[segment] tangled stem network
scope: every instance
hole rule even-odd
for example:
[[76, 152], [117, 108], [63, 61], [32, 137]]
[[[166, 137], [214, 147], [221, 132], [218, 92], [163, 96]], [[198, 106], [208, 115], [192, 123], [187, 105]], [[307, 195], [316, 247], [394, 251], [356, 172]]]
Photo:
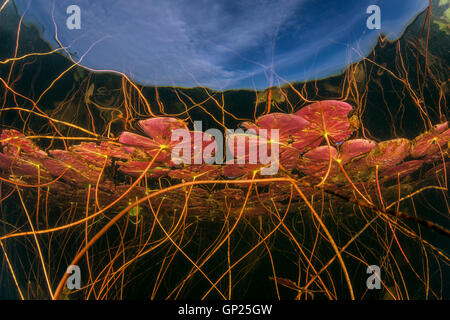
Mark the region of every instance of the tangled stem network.
[[[211, 219], [221, 217], [227, 219], [266, 215], [292, 206], [293, 199], [300, 197], [296, 202], [305, 204], [319, 223], [333, 247], [345, 274], [352, 299], [354, 295], [349, 275], [339, 249], [329, 231], [309, 200], [324, 192], [344, 200], [375, 211], [386, 219], [397, 217], [412, 220], [450, 237], [450, 231], [431, 222], [411, 216], [398, 210], [389, 212], [386, 208], [402, 202], [402, 198], [386, 205], [379, 186], [393, 180], [400, 184], [402, 179], [428, 165], [437, 163], [445, 157], [441, 148], [448, 148], [450, 133], [447, 122], [436, 126], [412, 140], [395, 139], [377, 143], [367, 139], [349, 139], [356, 129], [348, 116], [353, 108], [347, 103], [331, 100], [314, 103], [301, 109], [296, 114], [270, 113], [259, 118], [253, 123], [244, 123], [250, 129], [279, 129], [279, 164], [282, 170], [276, 177], [262, 177], [259, 172], [264, 165], [247, 164], [229, 164], [221, 165], [203, 164], [177, 165], [171, 164], [172, 149], [176, 144], [169, 138], [175, 128], [188, 128], [185, 122], [169, 117], [154, 117], [139, 123], [149, 137], [127, 132], [122, 133], [117, 141], [105, 140], [100, 143], [86, 142], [72, 146], [67, 150], [55, 149], [45, 152], [25, 136], [16, 130], [11, 129], [2, 131], [3, 153], [0, 153], [0, 166], [7, 176], [1, 180], [16, 187], [20, 196], [20, 187], [45, 188], [59, 201], [75, 193], [78, 200], [94, 198], [98, 211], [85, 218], [60, 228], [64, 229], [85, 223], [111, 208], [125, 207], [108, 222], [83, 248], [70, 264], [75, 266], [97, 240], [122, 217], [136, 208], [146, 206], [151, 209], [156, 205], [160, 214], [170, 214], [177, 211], [188, 217]], [[116, 184], [103, 173], [114, 163], [123, 174], [137, 177], [132, 184]], [[170, 186], [157, 191], [137, 186], [144, 179], [160, 179], [168, 176], [172, 182]], [[29, 232], [6, 235], [0, 240], [29, 234], [33, 235], [54, 232], [55, 228], [37, 231], [33, 229]], [[429, 177], [446, 168], [444, 162], [427, 170], [423, 176]], [[69, 274], [65, 273], [53, 297], [58, 298]], [[264, 185], [265, 191], [252, 193], [252, 187], [258, 184]], [[176, 244], [161, 224], [160, 226], [171, 243]], [[202, 185], [215, 185], [213, 190], [205, 191]], [[201, 274], [201, 269], [179, 248]], [[244, 185], [250, 185], [247, 191], [237, 187]], [[380, 206], [375, 205], [372, 199], [378, 199]], [[219, 292], [214, 283], [209, 282]], [[230, 230], [236, 227], [237, 221]]]
[[[418, 36], [390, 44], [381, 42], [382, 50], [392, 50], [395, 62], [375, 54], [349, 67], [342, 76], [308, 83], [289, 83], [261, 91], [216, 92], [206, 88], [183, 89], [141, 87], [121, 74], [102, 75], [82, 68], [74, 61], [55, 64], [56, 74], [42, 72], [41, 63], [63, 58], [55, 51], [22, 52], [19, 27], [14, 49], [0, 64], [1, 143], [0, 158], [0, 243], [3, 265], [0, 281], [12, 288], [4, 295], [26, 299], [51, 298], [120, 299], [148, 297], [152, 299], [268, 297], [282, 299], [313, 299], [368, 298], [393, 299], [427, 298], [439, 299], [449, 293], [444, 281], [450, 262], [446, 241], [450, 235], [447, 180], [450, 131], [447, 118], [446, 96], [448, 73], [439, 60], [419, 45], [429, 41]], [[366, 286], [367, 268], [373, 265], [381, 266], [381, 291], [371, 290]], [[73, 290], [67, 288], [70, 265], [79, 265], [81, 272], [81, 287]], [[208, 133], [195, 130], [196, 120], [226, 136], [224, 143]], [[253, 161], [253, 152], [263, 147], [272, 157], [272, 163]], [[172, 139], [177, 129], [192, 138], [189, 142]], [[263, 171], [274, 162], [278, 170], [268, 175]], [[202, 162], [207, 149], [216, 162]], [[173, 156], [181, 145], [183, 162]], [[238, 127], [244, 130], [227, 136], [227, 130]], [[429, 13], [421, 26], [428, 27]]]

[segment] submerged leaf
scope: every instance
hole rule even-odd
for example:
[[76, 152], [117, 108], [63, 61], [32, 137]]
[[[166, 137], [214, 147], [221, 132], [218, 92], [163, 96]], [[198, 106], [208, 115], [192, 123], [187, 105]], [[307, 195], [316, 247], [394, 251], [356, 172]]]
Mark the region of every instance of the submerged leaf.
[[349, 113], [353, 110], [351, 105], [345, 102], [333, 100], [324, 100], [305, 106], [295, 113], [297, 115], [309, 121], [309, 123], [302, 131], [305, 135], [305, 140], [309, 142], [309, 144], [304, 144], [313, 147], [319, 145], [324, 138], [325, 133], [333, 143], [337, 143], [341, 142], [350, 137], [355, 129], [352, 125], [348, 118]]
[[424, 157], [427, 162], [432, 161], [441, 158], [441, 150], [444, 149], [445, 144], [448, 144], [450, 137], [450, 130], [448, 127], [448, 122], [436, 125], [429, 131], [422, 134], [416, 138], [412, 141], [411, 156], [415, 158], [419, 158]]

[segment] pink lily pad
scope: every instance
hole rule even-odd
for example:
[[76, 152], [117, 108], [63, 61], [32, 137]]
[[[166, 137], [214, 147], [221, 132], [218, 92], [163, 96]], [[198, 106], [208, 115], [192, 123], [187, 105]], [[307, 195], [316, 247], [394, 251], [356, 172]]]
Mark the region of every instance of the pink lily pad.
[[102, 172], [101, 168], [90, 163], [84, 159], [78, 154], [74, 152], [63, 150], [51, 150], [50, 153], [52, 158], [49, 157], [43, 160], [43, 164], [53, 176], [59, 176], [64, 173], [62, 178], [67, 181], [73, 183], [90, 184], [94, 185], [97, 184], [99, 177], [101, 178], [102, 187], [106, 188], [111, 187], [112, 183], [106, 180], [105, 176], [100, 177]]
[[33, 160], [27, 159], [13, 155], [0, 153], [0, 169], [13, 175], [18, 176], [28, 176], [33, 177], [37, 179], [38, 175], [42, 177], [49, 177], [48, 171], [43, 167], [41, 162]]
[[301, 130], [305, 133], [305, 138], [311, 147], [319, 145], [322, 141], [326, 132], [331, 142], [338, 143], [343, 141], [350, 137], [355, 129], [348, 117], [348, 115], [353, 109], [351, 105], [345, 102], [333, 100], [325, 100], [323, 101], [316, 102], [302, 108], [298, 111], [295, 114], [309, 121], [311, 123]]
[[255, 178], [260, 177], [261, 177], [258, 173], [261, 168], [261, 164], [228, 164], [223, 167], [223, 175], [228, 178], [232, 179], [239, 178], [237, 177], [244, 179], [251, 179], [253, 176], [253, 174], [256, 170]]
[[97, 166], [101, 167], [105, 165], [105, 159], [106, 161], [106, 165], [111, 165], [111, 158], [126, 159], [130, 158], [130, 154], [126, 152], [122, 146], [113, 144], [114, 143], [102, 141], [100, 145], [93, 142], [83, 143], [74, 146], [69, 149], [87, 161], [92, 163]]
[[414, 172], [421, 168], [424, 162], [425, 161], [419, 160], [413, 160], [405, 162], [391, 168], [385, 170], [380, 173], [384, 180], [387, 180], [392, 178], [403, 177], [413, 173]]
[[227, 144], [229, 149], [232, 153], [234, 157], [236, 163], [243, 164], [249, 163], [254, 164], [258, 162], [259, 156], [259, 144], [265, 143], [269, 151], [270, 145], [271, 144], [267, 144], [268, 140], [258, 136], [257, 132], [252, 132], [248, 132], [240, 133], [236, 132], [228, 134], [227, 137]]
[[188, 130], [186, 123], [183, 121], [175, 118], [167, 117], [156, 117], [148, 119], [139, 121], [139, 124], [146, 133], [149, 136], [159, 144], [168, 144], [171, 139], [172, 131], [178, 129]]
[[444, 163], [441, 163], [430, 169], [425, 173], [425, 177], [436, 177], [443, 178], [445, 173], [447, 174], [447, 177], [450, 173], [450, 161], [446, 161], [448, 162], [445, 162], [445, 172], [444, 170]]
[[273, 175], [278, 173], [280, 161], [283, 166], [294, 166], [298, 157], [298, 151], [290, 147], [280, 150], [279, 145], [276, 140], [272, 141], [265, 135], [261, 136], [247, 132], [241, 133], [235, 132], [227, 136], [227, 142], [228, 148], [234, 156], [234, 159], [227, 159], [227, 163], [224, 169], [225, 176], [231, 177], [235, 177], [239, 175], [232, 172], [250, 172], [263, 170], [262, 175]]
[[32, 142], [28, 139], [20, 132], [13, 129], [3, 130], [1, 136], [1, 140], [3, 148], [4, 153], [13, 154], [11, 155], [16, 155], [19, 150], [30, 157], [40, 159], [38, 158], [43, 158], [47, 156], [47, 153], [42, 150]]
[[364, 156], [365, 156], [376, 146], [376, 142], [371, 140], [361, 139], [351, 139], [353, 140], [348, 140], [343, 143], [340, 147], [339, 159], [345, 164], [359, 159]]
[[383, 170], [394, 166], [400, 163], [405, 158], [409, 155], [410, 151], [410, 140], [402, 138], [397, 138], [399, 139], [395, 139], [381, 142], [376, 145], [362, 161], [362, 163], [370, 167], [378, 165], [380, 170]]
[[[252, 129], [256, 131], [256, 134], [259, 134], [261, 128], [267, 130], [266, 137], [261, 137], [263, 141], [268, 139], [268, 144], [277, 142], [279, 151], [279, 159], [280, 163], [285, 169], [290, 170], [294, 168], [298, 158], [304, 148], [305, 135], [301, 130], [306, 127], [309, 123], [308, 121], [294, 114], [273, 113], [271, 114], [265, 115], [257, 119], [255, 124], [248, 122], [243, 123], [243, 126], [248, 129]], [[276, 139], [271, 137], [270, 130], [277, 129], [278, 131], [278, 138]]]
[[[154, 158], [160, 149], [160, 145], [155, 141], [151, 139], [134, 133], [128, 132], [123, 132], [119, 138], [119, 142], [124, 145], [124, 149], [135, 157], [142, 159]], [[170, 150], [162, 150], [155, 161], [163, 162], [170, 160]]]
[[[178, 163], [195, 165], [208, 164], [214, 163], [214, 152], [211, 155], [209, 151], [216, 151], [217, 145], [215, 141], [213, 136], [205, 133], [201, 132], [188, 131], [186, 137], [172, 143], [170, 148], [176, 147], [180, 151], [173, 154], [171, 154], [171, 163]], [[184, 154], [184, 151], [188, 151], [188, 154]]]
[[150, 138], [129, 132], [124, 132], [120, 135], [119, 142], [124, 144], [124, 149], [131, 153], [135, 152], [138, 157], [143, 159], [152, 158], [156, 155], [159, 150], [162, 149], [157, 158], [156, 161], [162, 162], [166, 162], [170, 160], [171, 152], [172, 147], [178, 143], [171, 140], [173, 130], [181, 129], [188, 131], [187, 127], [184, 121], [168, 117], [156, 117], [139, 121], [139, 124], [145, 132]]
[[[145, 170], [151, 161], [144, 161], [130, 160], [126, 162], [118, 161], [119, 166], [119, 170], [124, 173], [135, 177], [139, 177]], [[156, 178], [167, 175], [171, 169], [168, 167], [163, 167], [154, 162], [150, 168], [145, 174], [150, 177]]]
[[276, 113], [272, 113], [259, 117], [254, 124], [250, 122], [246, 122], [242, 124], [245, 128], [250, 129], [255, 129], [258, 133], [258, 129], [278, 129], [279, 131], [280, 142], [287, 142], [287, 140], [294, 140], [299, 135], [299, 131], [307, 126], [309, 122], [303, 118], [298, 116], [294, 114]]
[[[336, 172], [337, 168], [334, 162], [338, 155], [338, 151], [333, 146], [323, 145], [315, 148], [307, 152], [302, 156], [297, 165], [298, 169], [307, 175], [309, 175], [317, 177], [321, 177], [325, 175], [328, 169], [329, 163], [331, 160], [332, 164], [330, 174]], [[331, 158], [329, 157], [331, 152]]]
[[202, 164], [198, 165], [193, 164], [179, 169], [171, 170], [168, 175], [173, 179], [177, 179], [189, 181], [195, 179], [196, 181], [201, 180], [213, 180], [220, 176], [221, 172], [219, 166]]
[[[204, 157], [205, 149], [211, 150], [215, 150], [216, 144], [211, 135], [201, 132], [188, 131], [183, 121], [176, 121], [172, 118], [153, 118], [139, 122], [147, 133], [152, 135], [151, 139], [131, 132], [123, 132], [118, 141], [124, 145], [124, 149], [133, 155], [133, 157], [139, 160], [149, 160], [158, 155], [155, 161], [158, 163], [168, 164], [175, 167], [175, 163], [191, 163], [200, 164], [211, 160]], [[172, 130], [182, 130], [183, 135], [172, 139]], [[184, 154], [184, 151], [189, 151], [189, 154]], [[174, 150], [179, 152], [172, 153]]]

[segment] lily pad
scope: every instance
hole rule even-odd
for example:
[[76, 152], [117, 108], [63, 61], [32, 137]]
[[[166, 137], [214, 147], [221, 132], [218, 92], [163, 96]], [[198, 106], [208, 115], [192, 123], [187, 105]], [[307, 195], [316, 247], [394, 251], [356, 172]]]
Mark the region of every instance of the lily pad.
[[332, 143], [338, 143], [348, 139], [355, 130], [354, 121], [350, 121], [348, 117], [353, 108], [351, 105], [345, 102], [333, 100], [323, 100], [325, 101], [316, 102], [306, 106], [297, 111], [295, 114], [309, 121], [309, 125], [302, 129], [305, 140], [304, 144], [311, 147], [318, 146], [323, 140], [326, 134]]
[[441, 158], [441, 154], [440, 149], [444, 149], [445, 144], [448, 144], [450, 137], [450, 130], [448, 127], [448, 122], [436, 125], [429, 131], [422, 134], [416, 138], [412, 141], [411, 156], [415, 158], [419, 158], [424, 157], [427, 162], [433, 161], [437, 159]]

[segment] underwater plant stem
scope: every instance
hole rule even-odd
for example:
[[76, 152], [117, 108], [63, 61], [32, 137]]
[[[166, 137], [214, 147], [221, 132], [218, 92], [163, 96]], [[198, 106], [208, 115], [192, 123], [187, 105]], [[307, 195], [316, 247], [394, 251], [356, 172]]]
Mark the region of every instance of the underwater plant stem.
[[377, 164], [375, 168], [376, 184], [377, 190], [377, 194], [379, 198], [379, 201], [384, 212], [386, 210], [385, 206], [381, 192], [379, 180], [379, 167]]
[[435, 231], [445, 236], [450, 238], [450, 230], [447, 229], [433, 222], [414, 216], [408, 214], [401, 211], [396, 211], [387, 209], [384, 211], [380, 210], [377, 206], [367, 204], [367, 203], [351, 199], [345, 196], [336, 193], [330, 190], [325, 190], [326, 193], [333, 195], [347, 201], [355, 204], [372, 210], [379, 214], [391, 216], [396, 217], [415, 222], [419, 224]]
[[329, 160], [327, 170], [325, 175], [322, 179], [317, 186], [319, 186], [323, 185], [328, 177], [331, 170], [333, 157], [332, 158], [331, 145], [328, 137], [329, 133], [327, 132], [326, 125], [324, 115], [323, 105], [320, 102], [321, 109], [321, 113], [322, 129], [324, 130], [323, 135], [323, 136], [325, 139], [328, 146], [329, 154]]
[[[266, 240], [279, 229], [285, 219], [287, 215], [287, 211], [286, 211], [284, 216], [281, 218], [279, 223], [267, 234], [256, 244], [248, 251], [242, 256], [233, 263], [230, 267], [231, 270], [261, 245], [261, 244], [266, 243]], [[219, 283], [228, 273], [228, 271], [224, 273], [216, 280], [215, 284]], [[212, 289], [211, 287], [205, 294], [202, 298], [203, 299], [207, 296]]]
[[[80, 252], [76, 255], [71, 264], [74, 265], [82, 258], [86, 251], [88, 249], [113, 225], [123, 216], [133, 208], [138, 205], [156, 196], [172, 190], [175, 190], [184, 187], [199, 184], [229, 184], [231, 181], [225, 181], [205, 180], [203, 181], [192, 181], [174, 185], [158, 191], [156, 191], [142, 198], [131, 204], [120, 212], [109, 221], [89, 242]], [[288, 178], [270, 178], [268, 179], [261, 179], [243, 180], [233, 181], [233, 183], [238, 184], [245, 184], [261, 182], [292, 182], [292, 179]], [[66, 271], [63, 276], [58, 286], [54, 296], [55, 301], [58, 298], [69, 275]], [[158, 154], [156, 154], [152, 161], [146, 169], [148, 170], [151, 166], [152, 163], [156, 158]], [[83, 219], [76, 223], [77, 224], [84, 222], [87, 219]]]
[[[375, 217], [367, 223], [363, 228], [348, 241], [340, 250], [341, 253], [344, 253], [348, 246], [354, 242], [372, 223], [378, 219], [378, 217]], [[314, 282], [319, 275], [326, 270], [329, 266], [337, 257], [337, 255], [334, 255], [308, 282], [302, 289], [306, 291], [310, 285]], [[393, 297], [393, 295], [390, 291], [390, 290], [386, 285], [385, 288]]]
[[102, 209], [98, 201], [98, 195], [99, 185], [102, 177], [104, 173], [105, 168], [108, 162], [108, 156], [105, 156], [105, 160], [97, 179], [95, 190], [95, 202], [98, 209], [99, 210], [101, 210]]
[[[387, 210], [391, 208], [392, 206], [397, 205], [397, 209], [398, 208], [400, 203], [405, 200], [414, 196], [417, 195], [417, 194], [429, 189], [434, 189], [438, 190], [447, 191], [447, 188], [443, 187], [435, 186], [426, 186], [416, 191], [401, 198], [398, 199], [400, 200], [395, 201], [387, 206], [386, 208]], [[398, 211], [398, 210], [399, 209], [395, 210]]]
[[[90, 196], [91, 192], [91, 184], [88, 185], [88, 190], [86, 203], [85, 216], [87, 217], [89, 213]], [[89, 253], [90, 252], [86, 251], [86, 257], [87, 267], [89, 271], [89, 281], [92, 282], [92, 277], [89, 259]], [[85, 244], [89, 243], [88, 242], [88, 237], [89, 229], [88, 221], [86, 221], [85, 226]]]
[[[85, 246], [81, 251], [74, 259], [74, 263], [71, 265], [75, 265], [76, 263], [86, 252], [96, 241], [104, 233], [118, 220], [126, 213], [134, 207], [135, 206], [129, 206], [123, 211], [110, 220], [108, 224], [97, 233]], [[160, 148], [152, 159], [147, 166], [144, 171], [141, 175], [130, 187], [122, 196], [117, 199], [112, 203], [96, 213], [91, 216], [95, 216], [106, 210], [113, 205], [120, 199], [124, 197], [146, 174], [151, 167], [158, 156], [162, 150], [162, 148]], [[66, 271], [58, 286], [54, 297], [52, 294], [52, 299], [56, 300], [63, 289], [64, 283], [67, 279], [69, 274]], [[89, 219], [81, 219], [86, 221]], [[128, 208], [129, 210], [125, 210]]]
[[354, 184], [346, 172], [342, 164], [342, 161], [337, 161], [339, 165], [341, 170], [349, 183], [350, 183], [352, 187], [370, 206], [374, 206], [374, 204], [365, 197]]
[[[179, 245], [173, 240], [171, 236], [166, 230], [161, 223], [157, 217], [155, 216], [156, 221], [159, 226], [167, 238], [176, 248], [182, 255], [186, 257], [189, 261], [205, 278], [212, 286], [212, 288], [215, 288], [220, 295], [221, 295], [223, 299], [226, 299], [226, 296], [217, 288], [215, 283], [211, 281], [209, 277], [202, 271], [201, 267], [196, 264], [189, 256], [189, 255], [185, 253]], [[235, 227], [238, 223], [239, 219], [238, 219], [233, 227]], [[194, 185], [192, 185], [191, 190], [193, 186]]]
[[[39, 113], [35, 111], [24, 108], [18, 107], [6, 107], [8, 108], [3, 108], [2, 111], [15, 110], [17, 110], [27, 112], [44, 118], [48, 120], [51, 122], [56, 131], [59, 133], [59, 131], [54, 127], [54, 123], [59, 123], [76, 129], [95, 137], [99, 139], [100, 139], [100, 135], [97, 134], [81, 127], [75, 125], [68, 122], [63, 121], [55, 119], [54, 119], [43, 113]], [[65, 137], [61, 139], [65, 140]], [[1, 77], [0, 80], [2, 80]], [[63, 137], [63, 135], [60, 136]]]
[[[323, 185], [327, 179], [330, 173], [332, 165], [332, 161], [333, 161], [332, 157], [331, 146], [328, 136], [328, 134], [324, 134], [324, 137], [327, 143], [329, 152], [329, 160], [327, 170], [325, 175], [320, 182], [316, 185], [317, 187]], [[323, 118], [323, 113], [322, 116]]]
[[[77, 225], [94, 218], [107, 210], [112, 207], [127, 195], [142, 179], [153, 164], [157, 156], [158, 156], [162, 149], [160, 149], [144, 171], [143, 172], [129, 188], [116, 199], [101, 210], [97, 211], [88, 217], [84, 218], [72, 223], [67, 224], [62, 226], [49, 229], [36, 231], [35, 234], [42, 234], [48, 233], [69, 228]], [[20, 233], [11, 234], [0, 237], [0, 241], [8, 238], [26, 235], [34, 234], [33, 232], [22, 232]], [[2, 179], [0, 176], [0, 180]]]
[[43, 257], [42, 253], [33, 224], [32, 223], [31, 218], [27, 210], [18, 186], [17, 187], [17, 192], [21, 203], [25, 212], [31, 229], [33, 234], [36, 245], [43, 270], [49, 292], [53, 300], [54, 296], [48, 276]]
[[[300, 244], [295, 238], [294, 236], [281, 219], [277, 216], [277, 217], [280, 221], [281, 226], [282, 225], [284, 229], [289, 235], [299, 250], [300, 252], [306, 260], [308, 264], [308, 267], [311, 267], [314, 273], [317, 274], [317, 273], [316, 269], [312, 263], [312, 259], [309, 259], [308, 257], [302, 248]], [[317, 277], [319, 281], [323, 287], [324, 291], [327, 295], [330, 300], [333, 298], [330, 293], [326, 286], [321, 277]]]
[[439, 143], [435, 140], [435, 142], [439, 149], [442, 160], [443, 166], [444, 178], [444, 182], [445, 188], [448, 188], [447, 180], [447, 176], [446, 165], [444, 154], [442, 149]]

